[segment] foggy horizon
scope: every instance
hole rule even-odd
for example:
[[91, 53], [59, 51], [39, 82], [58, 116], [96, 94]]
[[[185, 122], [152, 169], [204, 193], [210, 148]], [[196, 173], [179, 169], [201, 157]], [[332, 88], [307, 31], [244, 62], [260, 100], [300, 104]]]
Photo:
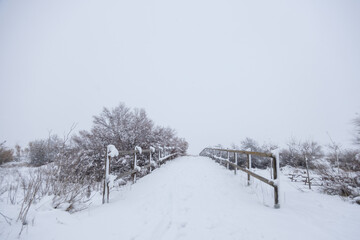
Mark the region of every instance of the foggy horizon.
[[131, 108], [144, 108], [155, 124], [175, 129], [180, 137], [189, 141], [189, 154], [197, 154], [206, 146], [218, 144], [229, 146], [233, 143], [238, 144], [246, 137], [251, 137], [260, 143], [271, 142], [282, 146], [292, 137], [302, 140], [312, 139], [324, 145], [330, 143], [329, 136], [345, 148], [352, 148], [353, 119], [358, 116], [360, 109], [360, 14], [360, 1], [317, 1], [305, 2], [289, 1], [261, 2], [215, 1], [148, 2], [102, 1], [32, 1], [0, 1], [0, 99], [1, 103], [0, 126], [0, 142], [7, 141], [6, 146], [13, 147], [16, 143], [25, 148], [29, 141], [47, 137], [49, 131], [60, 136], [69, 130], [73, 123], [77, 123], [76, 133], [80, 130], [90, 130], [94, 115], [98, 115], [104, 107], [111, 109], [122, 103]]

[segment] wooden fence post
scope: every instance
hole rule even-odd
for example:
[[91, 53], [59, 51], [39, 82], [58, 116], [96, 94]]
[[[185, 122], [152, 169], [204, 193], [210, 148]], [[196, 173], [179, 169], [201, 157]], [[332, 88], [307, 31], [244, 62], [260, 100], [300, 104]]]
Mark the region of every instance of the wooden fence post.
[[227, 154], [228, 152], [227, 163], [227, 169], [229, 169], [229, 167], [230, 155], [228, 151]]
[[222, 163], [222, 155], [220, 150], [219, 153], [220, 161], [219, 161], [222, 166], [223, 161]]
[[[251, 166], [251, 154], [247, 154], [247, 167], [250, 172]], [[248, 179], [247, 184], [250, 185], [250, 174], [248, 174]]]
[[105, 202], [106, 188], [106, 179], [104, 179], [103, 189], [103, 193], [102, 204], [106, 203]]
[[[235, 163], [236, 167], [238, 165], [237, 154], [238, 153], [234, 152]], [[237, 173], [237, 169], [235, 166], [234, 171], [235, 176]]]
[[273, 157], [273, 173], [274, 179], [276, 182], [276, 184], [274, 186], [274, 201], [275, 203], [274, 208], [280, 208], [279, 199], [279, 186], [278, 188], [279, 180], [278, 172], [279, 164], [279, 159], [278, 159], [275, 157]]
[[109, 149], [108, 146], [106, 152], [105, 169], [105, 175], [103, 187], [103, 197], [102, 202], [104, 205], [105, 201], [105, 197], [106, 195], [107, 203], [109, 203], [109, 184], [110, 178], [109, 180], [110, 164], [110, 158], [112, 158], [108, 155], [109, 151]]
[[159, 165], [161, 165], [160, 158], [161, 160], [161, 151], [159, 147], [158, 159], [159, 157]]
[[[305, 155], [305, 160], [306, 166], [307, 176], [309, 187], [310, 190], [311, 188], [311, 183], [309, 173], [308, 159]], [[305, 186], [306, 184], [306, 179], [305, 181]]]
[[[135, 147], [134, 159], [133, 170], [137, 170], [137, 160], [136, 149]], [[136, 183], [137, 172], [134, 172], [133, 177], [133, 183]]]

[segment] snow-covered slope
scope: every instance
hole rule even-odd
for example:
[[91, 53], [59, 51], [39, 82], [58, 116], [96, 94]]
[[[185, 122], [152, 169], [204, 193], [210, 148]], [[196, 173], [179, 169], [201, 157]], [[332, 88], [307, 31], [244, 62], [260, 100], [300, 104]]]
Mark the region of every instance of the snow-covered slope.
[[[302, 192], [298, 190], [283, 176], [282, 180], [281, 209], [277, 209], [264, 205], [258, 194], [263, 194], [265, 198], [271, 198], [263, 188], [256, 188], [257, 184], [255, 179], [252, 187], [246, 187], [244, 179], [245, 174], [236, 175], [208, 158], [200, 157], [182, 157], [168, 163], [151, 174], [141, 179], [134, 185], [125, 186], [121, 191], [113, 191], [111, 195], [110, 204], [93, 206], [85, 211], [71, 215], [59, 210], [39, 208], [33, 226], [29, 226], [22, 234], [21, 238], [33, 240], [50, 239], [66, 240], [77, 239], [104, 239], [108, 240], [115, 239], [215, 239], [287, 239], [327, 239], [357, 239], [360, 235], [360, 207], [343, 201], [338, 198], [313, 192]], [[19, 229], [12, 225], [1, 235], [1, 239], [15, 239]]]

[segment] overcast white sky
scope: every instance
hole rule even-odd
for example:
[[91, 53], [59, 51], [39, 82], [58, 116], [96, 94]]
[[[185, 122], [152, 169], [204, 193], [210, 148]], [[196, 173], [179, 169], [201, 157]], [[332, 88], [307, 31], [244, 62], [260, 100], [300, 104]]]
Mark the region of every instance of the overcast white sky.
[[176, 129], [179, 136], [186, 138], [190, 145], [189, 153], [198, 153], [205, 146], [218, 143], [226, 144], [237, 143], [246, 136], [262, 141], [272, 141], [281, 145], [291, 137], [319, 140], [322, 144], [328, 142], [327, 130], [334, 140], [351, 147], [352, 120], [360, 110], [360, 1], [287, 1], [189, 0], [176, 1], [162, 0], [41, 0], [0, 0], [0, 141], [7, 140], [9, 146], [19, 143], [24, 146], [31, 140], [46, 137], [49, 130], [61, 134], [69, 129], [72, 123], [78, 123], [77, 130], [90, 129], [93, 115], [99, 114], [104, 106], [111, 108], [122, 102], [131, 107], [145, 108], [149, 115], [158, 125], [169, 126]]

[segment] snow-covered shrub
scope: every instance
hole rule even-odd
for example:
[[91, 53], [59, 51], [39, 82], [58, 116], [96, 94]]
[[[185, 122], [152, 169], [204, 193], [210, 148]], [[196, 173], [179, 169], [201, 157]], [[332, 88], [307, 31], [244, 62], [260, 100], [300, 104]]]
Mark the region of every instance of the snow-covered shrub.
[[321, 187], [322, 191], [328, 194], [333, 195], [338, 195], [344, 197], [356, 198], [360, 196], [360, 172], [345, 171], [341, 169], [338, 171], [330, 166], [322, 164], [318, 164], [316, 168], [317, 172], [321, 175], [322, 185]]
[[339, 155], [339, 164], [340, 168], [346, 171], [360, 171], [360, 160], [357, 156], [359, 153], [359, 151], [355, 150], [346, 150], [348, 149], [341, 151]]
[[10, 162], [14, 160], [13, 151], [14, 150], [8, 149], [5, 147], [5, 142], [2, 143], [0, 143], [0, 165], [4, 164], [5, 163]]
[[27, 225], [28, 223], [27, 215], [31, 206], [36, 200], [38, 196], [38, 192], [42, 183], [41, 178], [41, 171], [39, 170], [34, 173], [30, 173], [28, 176], [28, 179], [22, 178], [21, 181], [22, 188], [24, 192], [20, 211], [17, 220], [22, 222], [23, 225]]
[[74, 184], [69, 183], [61, 182], [59, 188], [54, 192], [54, 196], [52, 202], [52, 206], [57, 209], [62, 209], [71, 213], [77, 212], [87, 208], [89, 204], [89, 202], [91, 195], [91, 188], [88, 184], [88, 187], [78, 183], [72, 183]]
[[63, 146], [63, 143], [57, 135], [51, 135], [46, 139], [42, 139], [33, 141], [29, 143], [29, 153], [30, 163], [35, 166], [40, 166], [54, 161], [57, 156], [60, 152], [60, 150]]
[[324, 155], [321, 145], [320, 145], [315, 141], [310, 140], [302, 142], [295, 139], [291, 139], [287, 144], [287, 149], [283, 149], [280, 154], [281, 161], [280, 162], [281, 166], [285, 166], [288, 165], [293, 167], [297, 167], [306, 168], [306, 158], [308, 161], [308, 166], [311, 170], [315, 167], [314, 162], [319, 159], [321, 159]]
[[[255, 140], [251, 138], [247, 137], [241, 141], [239, 146], [232, 144], [232, 148], [235, 149], [240, 150], [251, 151], [256, 152], [271, 153], [271, 151], [277, 148], [278, 148], [278, 146], [272, 143], [264, 143], [261, 145]], [[254, 155], [253, 157], [252, 155], [252, 160], [251, 164], [253, 168], [256, 168], [265, 169], [270, 166], [270, 162], [267, 158], [259, 157]], [[246, 156], [241, 156], [238, 158], [238, 162], [240, 166], [246, 166], [247, 162], [247, 160]], [[227, 153], [222, 153], [224, 154], [220, 157], [227, 158]], [[234, 160], [233, 154], [230, 154], [230, 158], [233, 162]]]
[[8, 201], [11, 203], [9, 204], [15, 205], [17, 203], [17, 199], [19, 186], [19, 182], [14, 182], [16, 183], [10, 183], [8, 186], [7, 192], [8, 194]]

